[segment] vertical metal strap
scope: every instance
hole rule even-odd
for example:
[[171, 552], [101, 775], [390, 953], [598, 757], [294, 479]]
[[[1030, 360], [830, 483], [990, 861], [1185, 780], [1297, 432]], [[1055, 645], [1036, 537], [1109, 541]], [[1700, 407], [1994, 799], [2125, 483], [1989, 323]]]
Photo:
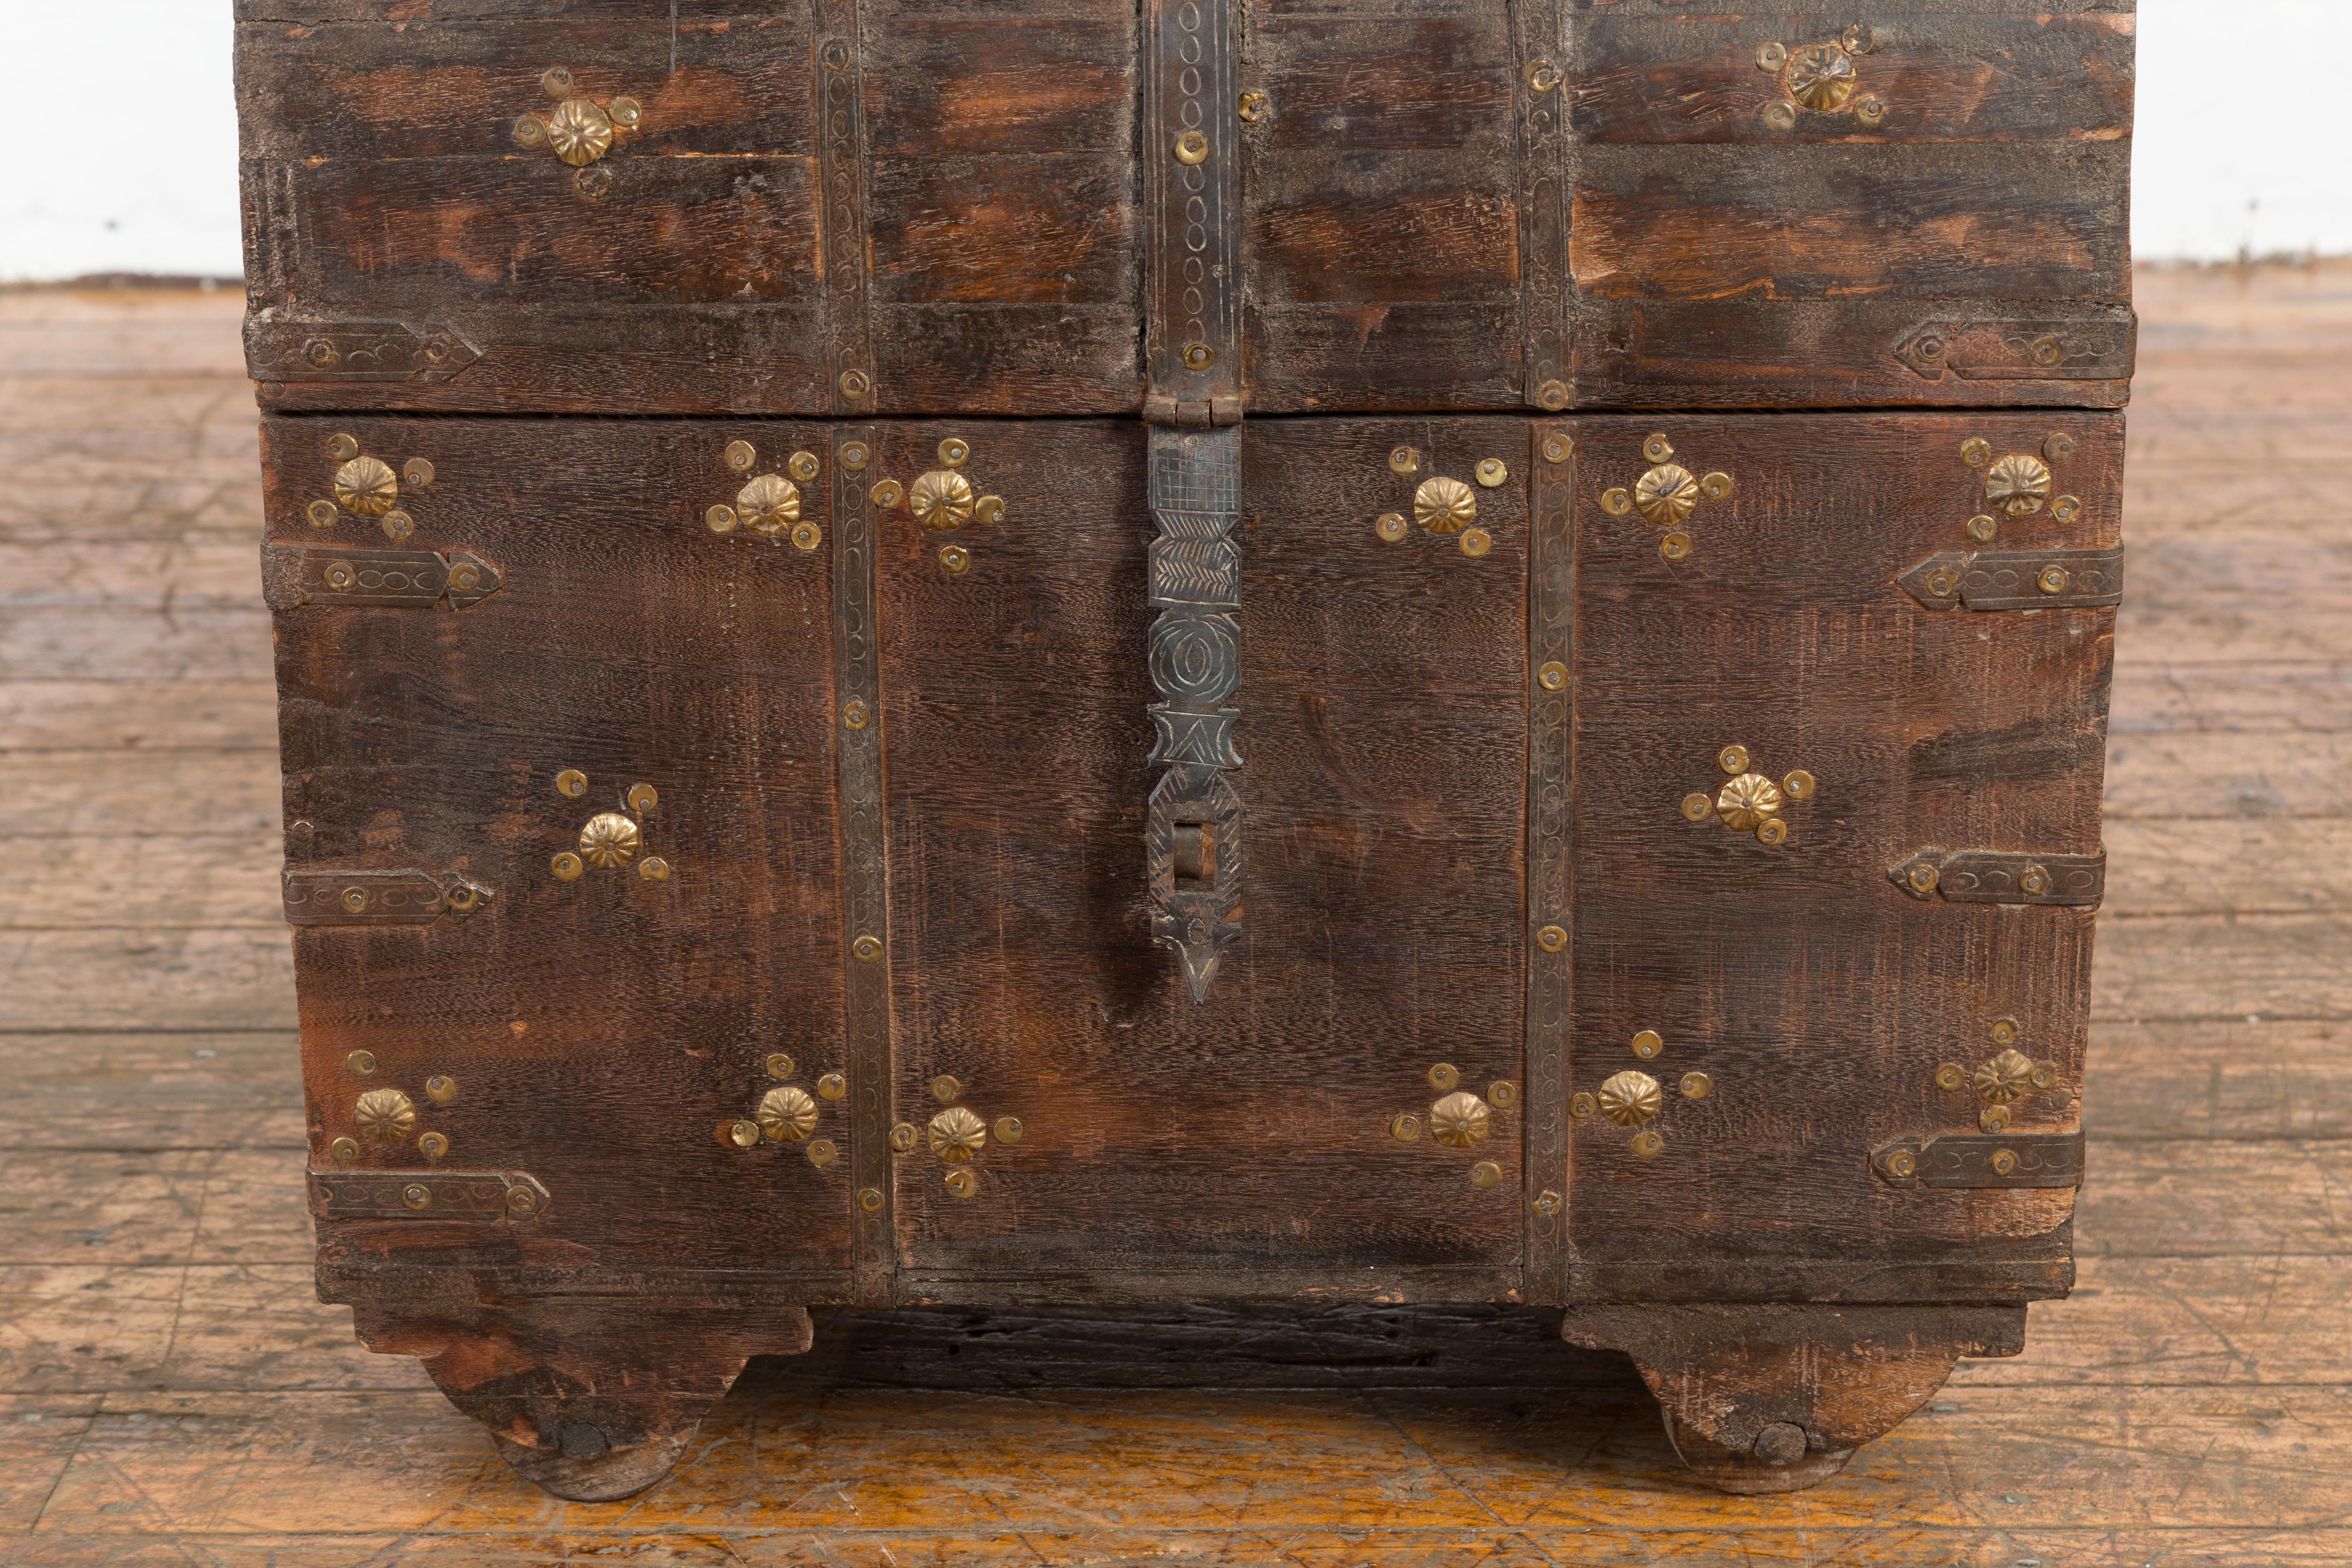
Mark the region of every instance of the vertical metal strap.
[[871, 415], [877, 407], [870, 331], [862, 107], [862, 48], [856, 0], [816, 0], [814, 95], [821, 185], [819, 228], [823, 269], [824, 342], [831, 413], [848, 416]]
[[866, 1306], [893, 1305], [897, 1262], [892, 1155], [888, 1146], [893, 1078], [885, 769], [876, 591], [876, 526], [865, 478], [873, 462], [855, 467], [844, 460], [844, 448], [860, 444], [870, 456], [877, 449], [872, 427], [835, 428], [830, 446], [834, 542], [836, 733], [838, 741], [841, 844], [852, 1192], [852, 1300]]
[[1232, 739], [1238, 710], [1222, 706], [1239, 683], [1240, 556], [1231, 534], [1238, 520], [1239, 428], [1195, 431], [1152, 426], [1150, 436], [1148, 479], [1150, 510], [1160, 536], [1150, 545], [1150, 603], [1162, 611], [1149, 630], [1148, 658], [1154, 687], [1166, 700], [1149, 708], [1157, 737], [1150, 762], [1169, 768], [1151, 793], [1147, 821], [1147, 866], [1155, 939], [1177, 951], [1192, 1001], [1204, 1002], [1224, 946], [1240, 933], [1244, 822], [1240, 800], [1223, 771], [1242, 765]]
[[1529, 560], [1528, 845], [1526, 1071], [1527, 1297], [1534, 1304], [1559, 1304], [1565, 1300], [1569, 1185], [1567, 1116], [1571, 1014], [1572, 773], [1574, 540], [1571, 506], [1576, 481], [1576, 437], [1568, 425], [1533, 424], [1528, 471], [1533, 475]]
[[1149, 268], [1146, 356], [1150, 385], [1146, 416], [1158, 422], [1196, 424], [1229, 424], [1239, 418], [1242, 378], [1239, 296], [1235, 53], [1232, 0], [1145, 0], [1144, 160]]
[[1566, 47], [1558, 0], [1524, 0], [1511, 8], [1517, 80], [1516, 86], [1526, 402], [1555, 414], [1567, 407], [1572, 396], [1567, 362], [1569, 280], [1568, 265], [1568, 98]]

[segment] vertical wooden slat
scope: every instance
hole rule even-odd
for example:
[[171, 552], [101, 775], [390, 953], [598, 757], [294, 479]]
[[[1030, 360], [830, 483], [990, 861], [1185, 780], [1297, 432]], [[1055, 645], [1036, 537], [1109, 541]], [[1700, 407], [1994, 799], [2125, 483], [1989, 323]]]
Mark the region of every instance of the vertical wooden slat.
[[1531, 425], [1528, 471], [1534, 477], [1529, 525], [1528, 862], [1526, 1076], [1527, 1294], [1531, 1302], [1555, 1304], [1565, 1300], [1568, 1173], [1567, 1103], [1571, 999], [1570, 945], [1564, 940], [1549, 952], [1541, 937], [1546, 928], [1570, 929], [1572, 853], [1572, 611], [1575, 562], [1571, 506], [1576, 479], [1574, 434], [1566, 425]]
[[855, 468], [844, 459], [845, 449], [856, 445], [876, 453], [876, 433], [871, 427], [845, 426], [832, 431], [836, 712], [839, 741], [847, 1052], [851, 1133], [853, 1299], [859, 1305], [891, 1305], [897, 1270], [891, 1153], [887, 1144], [892, 1075], [885, 766], [879, 682], [879, 634], [875, 585], [876, 526], [867, 487], [872, 460]]

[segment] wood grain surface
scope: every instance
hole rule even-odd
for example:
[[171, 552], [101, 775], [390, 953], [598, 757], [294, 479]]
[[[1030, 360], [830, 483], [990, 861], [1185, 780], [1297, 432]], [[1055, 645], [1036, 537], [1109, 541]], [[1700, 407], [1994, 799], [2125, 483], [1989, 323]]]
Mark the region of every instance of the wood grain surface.
[[[131, 902], [109, 921], [11, 900], [0, 1025], [0, 1556], [13, 1563], [514, 1564], [629, 1553], [677, 1563], [1424, 1563], [1925, 1564], [2307, 1568], [2352, 1563], [2342, 1481], [2352, 1449], [2342, 1151], [2352, 1124], [2352, 930], [2320, 864], [2346, 831], [2352, 711], [2347, 617], [2310, 575], [2352, 551], [2337, 506], [2352, 438], [2352, 268], [2138, 274], [2147, 327], [2126, 489], [2134, 587], [2119, 614], [2107, 793], [2111, 889], [2100, 923], [2082, 1111], [2091, 1142], [2073, 1297], [2032, 1305], [2023, 1356], [1963, 1363], [1945, 1391], [1820, 1489], [1789, 1500], [1723, 1498], [1685, 1479], [1627, 1362], [1559, 1345], [1542, 1313], [1502, 1307], [827, 1310], [808, 1356], [754, 1363], [671, 1480], [632, 1504], [561, 1505], [526, 1487], [408, 1359], [361, 1352], [345, 1310], [313, 1300], [288, 939], [264, 923], [158, 927], [157, 907], [205, 897], [207, 868], [269, 860], [278, 800], [267, 611], [234, 574], [262, 518], [234, 295], [10, 295], [0, 300], [0, 545], [26, 552], [0, 594], [0, 620], [80, 617], [75, 636], [11, 641], [0, 661], [0, 765], [14, 787], [5, 834], [20, 875], [112, 879]], [[140, 640], [205, 595], [216, 595], [221, 638], [167, 671], [87, 644]], [[2137, 563], [2178, 547], [2213, 576], [2149, 574]], [[169, 593], [175, 561], [209, 586]]]

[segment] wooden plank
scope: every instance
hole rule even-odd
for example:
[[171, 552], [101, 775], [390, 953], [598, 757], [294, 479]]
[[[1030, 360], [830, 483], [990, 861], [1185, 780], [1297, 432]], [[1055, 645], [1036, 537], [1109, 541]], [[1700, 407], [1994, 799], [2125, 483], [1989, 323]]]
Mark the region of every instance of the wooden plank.
[[2331, 1021], [2263, 1022], [2227, 1019], [2181, 1023], [2102, 1023], [2094, 1026], [2082, 1103], [2084, 1128], [2099, 1139], [2352, 1139], [2352, 1029]]
[[34, 1150], [11, 1152], [9, 1186], [0, 1196], [0, 1223], [8, 1237], [3, 1263], [18, 1267], [173, 1266], [212, 1264], [308, 1266], [313, 1259], [312, 1226], [307, 1205], [303, 1147], [137, 1151]]
[[2352, 1173], [2352, 1143], [2326, 1138], [2247, 1142], [2222, 1140], [2101, 1141], [2087, 1151], [2085, 1181], [2075, 1209], [2074, 1234], [2077, 1255], [2137, 1258], [2340, 1256], [2347, 1250], [2341, 1196]]
[[[236, 287], [88, 289], [67, 286], [0, 289], [0, 405], [40, 402], [25, 379], [58, 380], [43, 393], [73, 392], [71, 383], [101, 384], [111, 377], [136, 377], [142, 384], [136, 396], [125, 401], [113, 387], [117, 416], [134, 411], [142, 422], [192, 395], [206, 401], [225, 392], [242, 395], [245, 372], [236, 337], [247, 301]], [[24, 433], [13, 419], [0, 424], [0, 459]], [[209, 377], [230, 383], [227, 387], [190, 385]], [[100, 392], [100, 385], [86, 384], [78, 390], [84, 400]]]
[[15, 1034], [0, 1044], [0, 1149], [156, 1150], [304, 1145], [306, 1141], [297, 1037], [290, 1030], [243, 1033]]
[[2139, 731], [2109, 738], [2105, 783], [2105, 818], [2111, 837], [2126, 821], [2171, 821], [2179, 833], [2198, 831], [2185, 824], [2200, 819], [2244, 820], [2322, 819], [2352, 815], [2352, 731], [2273, 731], [2252, 741], [2223, 730]]
[[0, 1542], [7, 1542], [13, 1554], [26, 1544], [24, 1533], [35, 1525], [102, 1401], [97, 1395], [35, 1395], [0, 1392]]
[[0, 614], [0, 680], [22, 679], [119, 681], [169, 680], [209, 681], [267, 679], [272, 665], [267, 616], [256, 594], [250, 605], [215, 608], [199, 603], [164, 612], [140, 607], [47, 608]]
[[[0, 539], [0, 613], [107, 609], [166, 617], [187, 610], [212, 611], [259, 607], [261, 584], [257, 542], [249, 527], [234, 532], [200, 531], [176, 537], [125, 537], [84, 531], [39, 541]], [[336, 535], [348, 542], [356, 530]]]
[[275, 841], [282, 827], [281, 779], [271, 735], [263, 734], [248, 749], [234, 751], [68, 751], [16, 752], [9, 760], [10, 828], [26, 838], [46, 841], [69, 836], [122, 837], [145, 833], [232, 834]]
[[213, 680], [133, 679], [121, 681], [16, 679], [0, 681], [0, 752], [27, 752], [136, 749], [144, 753], [177, 749], [208, 752], [264, 748], [274, 755], [277, 749], [277, 693], [268, 679]]
[[2122, 1021], [2260, 1016], [2314, 1019], [2352, 1016], [2352, 921], [2331, 914], [2300, 915], [2104, 917], [2099, 923], [2096, 958], [2092, 969], [2092, 1012], [2095, 1019]]
[[[2352, 661], [2352, 617], [2341, 610], [2352, 598], [2352, 542], [2234, 530], [2128, 542], [2125, 600], [2116, 620], [2118, 640], [2169, 663]], [[2270, 499], [2285, 500], [2278, 492], [2294, 487], [2278, 485]]]
[[2243, 735], [2299, 731], [2352, 731], [2352, 662], [2119, 665], [2113, 686], [2110, 734], [2131, 735], [2201, 731]]
[[295, 1023], [290, 942], [284, 928], [116, 928], [12, 931], [0, 935], [0, 1032], [155, 1028], [237, 1030], [293, 1028]]
[[2131, 916], [2217, 913], [2262, 914], [2326, 912], [2352, 916], [2352, 817], [2336, 816], [2183, 822], [2167, 819], [2108, 821], [2103, 832], [2108, 857], [2105, 912]]

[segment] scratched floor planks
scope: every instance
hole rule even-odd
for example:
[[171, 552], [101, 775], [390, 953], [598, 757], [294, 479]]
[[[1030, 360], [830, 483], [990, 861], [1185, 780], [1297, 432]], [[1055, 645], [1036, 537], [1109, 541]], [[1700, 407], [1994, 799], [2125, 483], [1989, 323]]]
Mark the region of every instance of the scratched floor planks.
[[1492, 1310], [833, 1315], [808, 1358], [757, 1363], [672, 1481], [624, 1505], [562, 1505], [519, 1484], [406, 1361], [366, 1356], [310, 1290], [287, 944], [273, 895], [277, 800], [267, 625], [256, 595], [254, 416], [237, 360], [236, 293], [0, 294], [0, 851], [16, 881], [0, 922], [0, 1560], [9, 1563], [483, 1568], [593, 1558], [681, 1564], [1966, 1564], [1972, 1568], [2305, 1568], [2352, 1559], [2352, 1266], [2341, 1216], [2352, 1182], [2352, 268], [2142, 274], [2142, 363], [2130, 433], [2131, 596], [2121, 620], [2109, 785], [2112, 894], [2101, 922], [2077, 1296], [2035, 1308], [2022, 1359], [1965, 1364], [1943, 1396], [1823, 1489], [1789, 1500], [1727, 1500], [1685, 1483], [1628, 1367], [1549, 1342], [1541, 1315]]

